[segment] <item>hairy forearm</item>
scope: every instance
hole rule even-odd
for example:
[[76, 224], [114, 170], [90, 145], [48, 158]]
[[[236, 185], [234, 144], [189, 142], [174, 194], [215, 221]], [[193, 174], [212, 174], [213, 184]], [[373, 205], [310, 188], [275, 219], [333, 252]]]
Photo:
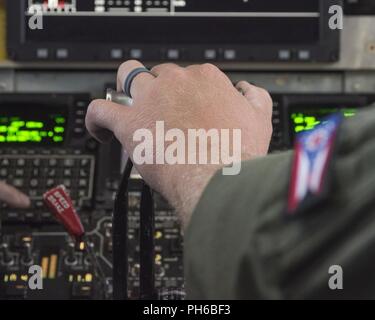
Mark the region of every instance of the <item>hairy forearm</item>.
[[201, 166], [195, 165], [188, 168], [185, 165], [184, 168], [179, 168], [178, 172], [170, 177], [171, 183], [168, 184], [168, 188], [164, 192], [167, 199], [171, 205], [175, 208], [177, 213], [184, 228], [188, 227], [193, 212], [210, 180], [215, 175], [216, 171], [222, 167], [217, 165], [203, 165]]
[[[217, 165], [191, 165], [177, 166], [166, 174], [161, 176], [159, 182], [161, 182], [160, 187], [160, 191], [177, 212], [184, 228], [187, 228], [190, 222], [191, 217], [203, 193], [216, 172], [224, 168], [225, 164], [221, 164]], [[249, 160], [253, 158], [251, 154], [247, 153], [242, 153], [242, 157], [243, 161]], [[167, 182], [165, 177], [168, 177]]]

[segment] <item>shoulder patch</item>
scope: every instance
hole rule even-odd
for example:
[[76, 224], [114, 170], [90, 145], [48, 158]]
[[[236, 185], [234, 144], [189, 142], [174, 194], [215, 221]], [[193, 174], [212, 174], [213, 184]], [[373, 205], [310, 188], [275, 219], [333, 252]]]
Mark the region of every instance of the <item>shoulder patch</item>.
[[310, 206], [314, 204], [325, 196], [328, 190], [329, 182], [329, 167], [333, 154], [338, 130], [343, 120], [342, 114], [336, 114], [327, 118], [313, 130], [301, 133], [297, 135], [295, 145], [294, 159], [292, 165], [288, 202], [288, 215], [293, 215], [299, 210]]

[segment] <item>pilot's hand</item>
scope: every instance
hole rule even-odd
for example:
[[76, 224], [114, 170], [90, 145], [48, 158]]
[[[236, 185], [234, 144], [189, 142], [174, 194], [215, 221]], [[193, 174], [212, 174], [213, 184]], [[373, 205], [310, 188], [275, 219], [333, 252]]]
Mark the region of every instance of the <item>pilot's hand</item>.
[[[133, 134], [140, 128], [148, 129], [155, 135], [156, 121], [164, 121], [165, 131], [176, 128], [180, 129], [184, 132], [186, 138], [188, 129], [241, 129], [241, 136], [242, 152], [241, 157], [238, 161], [266, 155], [268, 150], [272, 131], [272, 101], [269, 94], [263, 89], [254, 86], [246, 82], [240, 82], [236, 89], [228, 77], [216, 67], [210, 64], [196, 65], [185, 68], [172, 64], [165, 64], [157, 66], [151, 70], [153, 74], [141, 73], [132, 82], [131, 93], [134, 102], [132, 107], [127, 107], [103, 100], [97, 100], [92, 102], [89, 107], [86, 119], [87, 128], [97, 139], [103, 142], [111, 138], [113, 132], [131, 157], [138, 143], [133, 141]], [[217, 169], [225, 165], [170, 165], [166, 164], [150, 165], [135, 165], [142, 176], [153, 189], [161, 193], [177, 209], [186, 225], [205, 187]], [[128, 61], [121, 65], [118, 71], [117, 87], [118, 91], [122, 89], [126, 78], [132, 70], [143, 66], [139, 61]], [[153, 151], [154, 157], [156, 150], [155, 145]], [[207, 150], [210, 148], [210, 141]]]
[[3, 182], [0, 181], [0, 202], [4, 202], [7, 204], [12, 207], [19, 208], [26, 208], [30, 206], [30, 199], [24, 194], [19, 191], [13, 187], [8, 185]]

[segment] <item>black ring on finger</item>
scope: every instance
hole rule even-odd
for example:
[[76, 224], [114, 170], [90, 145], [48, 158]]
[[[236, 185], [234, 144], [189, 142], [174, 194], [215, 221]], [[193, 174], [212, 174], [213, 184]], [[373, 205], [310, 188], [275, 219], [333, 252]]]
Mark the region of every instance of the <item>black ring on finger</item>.
[[132, 98], [131, 93], [131, 87], [134, 80], [139, 74], [144, 73], [148, 73], [152, 75], [153, 75], [151, 71], [148, 69], [144, 67], [139, 67], [141, 68], [137, 68], [131, 71], [125, 80], [124, 85], [124, 92], [128, 97]]

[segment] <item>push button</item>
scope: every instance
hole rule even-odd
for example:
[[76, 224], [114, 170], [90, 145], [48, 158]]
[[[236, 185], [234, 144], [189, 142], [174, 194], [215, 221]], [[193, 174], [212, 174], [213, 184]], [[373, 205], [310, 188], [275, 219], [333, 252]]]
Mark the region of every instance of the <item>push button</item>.
[[311, 59], [311, 54], [309, 50], [300, 50], [298, 53], [298, 59], [302, 61], [307, 61]]
[[217, 59], [217, 51], [213, 49], [207, 49], [206, 51], [205, 49], [204, 55], [204, 59], [209, 60], [213, 60]]
[[123, 57], [123, 51], [120, 49], [112, 49], [110, 53], [110, 58], [114, 60], [122, 59]]
[[74, 128], [73, 132], [75, 133], [73, 134], [79, 135], [83, 135], [85, 133], [85, 129], [82, 127], [77, 127], [75, 128]]
[[224, 51], [224, 59], [227, 60], [235, 60], [237, 56], [237, 52], [236, 51], [232, 49], [229, 49]]
[[177, 49], [169, 49], [167, 52], [167, 58], [170, 60], [178, 60], [180, 57], [180, 51]]
[[44, 48], [40, 48], [38, 49], [37, 50], [36, 55], [37, 59], [42, 59], [40, 60], [48, 59], [49, 55], [49, 53], [48, 49]]
[[57, 49], [56, 54], [56, 58], [59, 59], [67, 59], [69, 57], [69, 53], [67, 49], [63, 48], [61, 49]]
[[291, 51], [289, 50], [280, 50], [278, 54], [279, 61], [280, 60], [285, 61], [287, 61], [291, 59]]
[[129, 54], [131, 59], [141, 59], [143, 55], [143, 51], [140, 49], [131, 49]]

